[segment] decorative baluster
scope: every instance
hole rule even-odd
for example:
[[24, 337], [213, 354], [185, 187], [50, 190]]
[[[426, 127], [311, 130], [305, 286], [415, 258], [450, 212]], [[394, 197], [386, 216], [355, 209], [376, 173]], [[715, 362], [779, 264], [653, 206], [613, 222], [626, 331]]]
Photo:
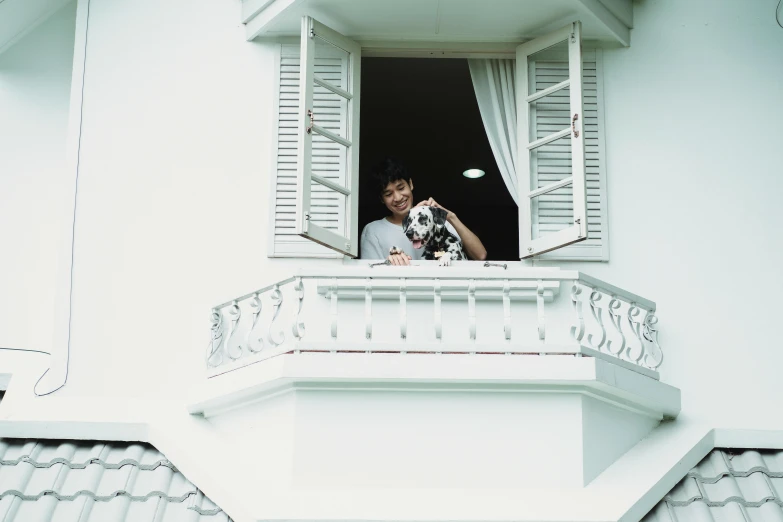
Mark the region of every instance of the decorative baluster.
[[442, 320], [441, 297], [441, 283], [439, 279], [435, 279], [433, 283], [434, 301], [434, 328], [436, 341], [442, 341]]
[[655, 370], [663, 363], [664, 355], [657, 339], [657, 326], [658, 319], [652, 311], [647, 313], [644, 321], [643, 332], [644, 339], [655, 349], [656, 355], [651, 355], [648, 351], [644, 359], [644, 364], [648, 366], [650, 369]]
[[274, 326], [275, 321], [280, 311], [283, 300], [283, 296], [278, 285], [275, 285], [270, 295], [273, 308], [273, 314], [269, 324], [267, 338], [270, 345], [277, 347], [285, 341], [285, 334], [282, 328], [277, 332], [278, 336], [276, 339], [272, 331]]
[[401, 340], [407, 340], [407, 296], [406, 281], [403, 277], [400, 280], [400, 294], [399, 298], [400, 304], [400, 336]]
[[305, 333], [305, 326], [300, 317], [303, 305], [304, 291], [303, 281], [301, 277], [296, 277], [294, 289], [298, 300], [298, 302], [292, 325], [292, 334], [297, 341], [301, 341]]
[[259, 294], [257, 292], [250, 301], [249, 306], [252, 312], [252, 324], [247, 334], [245, 343], [251, 353], [256, 353], [261, 351], [264, 347], [264, 342], [263, 335], [256, 333], [256, 327], [260, 324], [259, 320], [262, 309], [262, 302]]
[[241, 317], [241, 310], [238, 305], [237, 301], [233, 301], [227, 311], [227, 312], [231, 319], [229, 327], [229, 331], [226, 343], [226, 353], [230, 359], [235, 360], [241, 357], [242, 353], [242, 348], [241, 344], [232, 343], [235, 335], [238, 329], [238, 324]]
[[219, 310], [213, 309], [211, 315], [211, 337], [207, 354], [207, 365], [210, 367], [215, 367], [219, 365], [223, 362], [223, 356], [220, 350], [223, 339], [223, 316]]
[[372, 278], [366, 278], [365, 283], [365, 337], [368, 341], [372, 339]]
[[538, 334], [539, 340], [544, 341], [546, 336], [546, 320], [545, 313], [544, 290], [543, 280], [538, 280], [536, 295], [538, 323]]
[[469, 333], [471, 342], [476, 340], [476, 314], [475, 295], [476, 287], [474, 279], [470, 279], [469, 283], [468, 292], [468, 302], [469, 324]]
[[331, 302], [330, 303], [331, 331], [331, 336], [332, 340], [337, 341], [338, 315], [338, 287], [336, 278], [332, 278], [331, 282], [330, 295]]
[[630, 303], [630, 304], [627, 314], [627, 320], [632, 332], [638, 341], [640, 351], [638, 357], [632, 357], [630, 345], [627, 350], [626, 348], [625, 354], [628, 359], [633, 362], [638, 363], [642, 360], [645, 354], [645, 345], [641, 334], [642, 322], [635, 319], [640, 315], [640, 310], [635, 303]]
[[507, 342], [511, 342], [511, 312], [510, 289], [510, 284], [508, 279], [504, 279], [503, 294], [504, 326], [504, 337]]
[[589, 344], [592, 348], [600, 351], [606, 341], [606, 329], [603, 323], [602, 310], [597, 303], [601, 300], [602, 296], [601, 292], [594, 290], [590, 293], [589, 302], [592, 314], [598, 326], [601, 330], [601, 334], [600, 339], [596, 340], [594, 335], [592, 333], [588, 335], [587, 339]]
[[618, 344], [613, 340], [609, 340], [607, 343], [607, 348], [610, 353], [618, 357], [620, 357], [624, 351], [626, 346], [626, 341], [621, 326], [621, 317], [618, 313], [622, 303], [614, 297], [612, 297], [607, 308], [612, 323], [620, 338], [619, 348], [616, 350], [612, 348]]
[[582, 304], [579, 297], [582, 291], [582, 289], [576, 280], [573, 284], [571, 294], [572, 303], [575, 314], [575, 325], [571, 327], [571, 336], [580, 344], [585, 332], [585, 325], [582, 310]]

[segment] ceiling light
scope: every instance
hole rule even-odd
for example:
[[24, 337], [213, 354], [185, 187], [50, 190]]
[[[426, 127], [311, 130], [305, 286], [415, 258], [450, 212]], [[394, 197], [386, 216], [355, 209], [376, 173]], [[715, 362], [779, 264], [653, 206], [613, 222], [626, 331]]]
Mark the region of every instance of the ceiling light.
[[463, 172], [463, 176], [473, 179], [482, 177], [486, 174], [483, 170], [477, 169], [469, 169]]

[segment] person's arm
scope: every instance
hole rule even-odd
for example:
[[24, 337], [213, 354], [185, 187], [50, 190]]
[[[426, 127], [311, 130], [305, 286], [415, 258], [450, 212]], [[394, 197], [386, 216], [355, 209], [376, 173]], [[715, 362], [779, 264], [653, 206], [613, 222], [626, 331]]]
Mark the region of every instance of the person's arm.
[[475, 260], [484, 261], [487, 256], [487, 252], [480, 239], [465, 225], [460, 221], [456, 214], [449, 212], [449, 216], [447, 218], [448, 222], [452, 224], [462, 240], [463, 246], [469, 258]]
[[447, 220], [456, 230], [462, 241], [463, 247], [468, 257], [474, 260], [484, 261], [487, 256], [486, 250], [479, 238], [465, 225], [460, 221], [456, 214], [438, 204], [432, 197], [427, 200], [420, 202], [417, 206], [425, 205], [443, 209], [447, 211]]

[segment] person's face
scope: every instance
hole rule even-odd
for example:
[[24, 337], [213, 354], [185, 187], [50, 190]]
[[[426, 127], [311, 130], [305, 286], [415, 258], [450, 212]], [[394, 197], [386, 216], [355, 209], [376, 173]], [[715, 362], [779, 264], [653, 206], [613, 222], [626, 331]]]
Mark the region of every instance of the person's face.
[[405, 216], [412, 207], [412, 191], [413, 187], [412, 180], [398, 180], [388, 184], [382, 194], [382, 200], [389, 211], [395, 216], [401, 219]]

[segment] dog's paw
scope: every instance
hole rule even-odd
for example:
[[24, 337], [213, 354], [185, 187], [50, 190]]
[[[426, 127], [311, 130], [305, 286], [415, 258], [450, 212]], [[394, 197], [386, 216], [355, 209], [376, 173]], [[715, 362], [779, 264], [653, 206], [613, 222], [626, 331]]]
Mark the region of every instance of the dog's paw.
[[439, 259], [439, 266], [449, 266], [451, 263], [452, 258], [452, 254], [447, 252], [446, 251]]
[[403, 250], [395, 246], [392, 246], [389, 251], [389, 255], [394, 255], [403, 254], [404, 252]]

